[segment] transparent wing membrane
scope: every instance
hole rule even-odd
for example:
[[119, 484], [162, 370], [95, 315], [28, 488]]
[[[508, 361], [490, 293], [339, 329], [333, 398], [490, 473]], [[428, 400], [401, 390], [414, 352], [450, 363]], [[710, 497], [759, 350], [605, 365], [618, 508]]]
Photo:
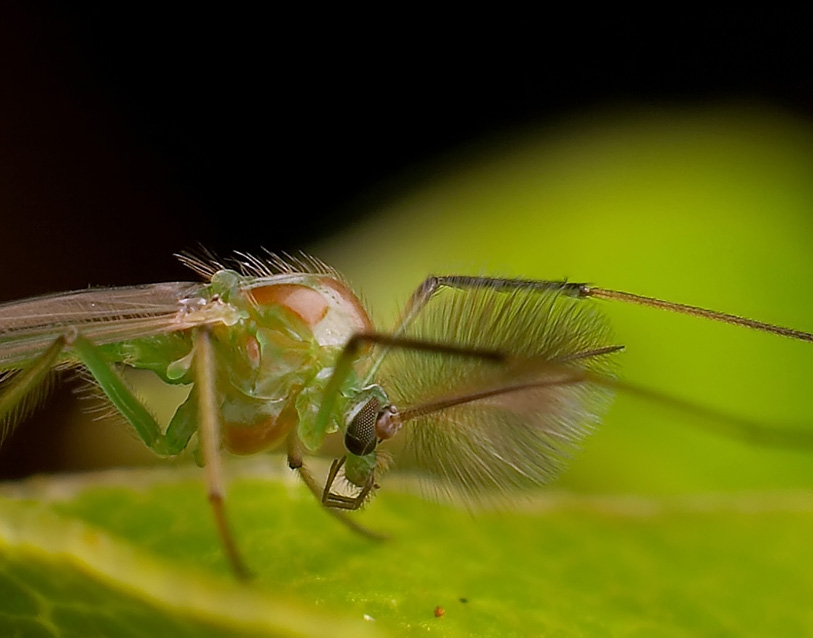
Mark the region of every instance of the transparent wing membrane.
[[79, 330], [86, 338], [99, 345], [118, 342], [191, 327], [194, 322], [185, 323], [178, 319], [183, 300], [193, 299], [202, 286], [196, 283], [177, 282], [132, 287], [92, 289], [38, 297], [22, 301], [0, 304], [0, 369], [11, 369], [35, 359], [60, 335], [72, 328]]

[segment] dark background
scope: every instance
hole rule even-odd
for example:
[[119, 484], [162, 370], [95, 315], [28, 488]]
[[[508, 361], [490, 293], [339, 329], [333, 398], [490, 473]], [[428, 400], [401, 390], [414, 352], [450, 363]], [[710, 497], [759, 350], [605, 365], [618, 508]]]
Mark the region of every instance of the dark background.
[[[189, 278], [171, 253], [203, 245], [223, 255], [233, 250], [296, 250], [336, 231], [397, 194], [397, 185], [421, 178], [423, 160], [463, 149], [494, 133], [531, 124], [550, 126], [573, 115], [633, 104], [640, 107], [736, 100], [777, 105], [807, 119], [813, 111], [813, 78], [806, 22], [794, 15], [718, 21], [695, 17], [645, 24], [617, 18], [590, 25], [516, 16], [503, 24], [491, 16], [481, 16], [482, 24], [440, 23], [437, 16], [328, 15], [319, 11], [295, 16], [221, 8], [217, 11], [132, 5], [98, 10], [13, 4], [0, 7], [0, 133], [0, 300], [94, 285], [117, 285]], [[60, 465], [41, 448], [50, 434], [28, 423], [0, 453], [0, 473], [16, 477]], [[67, 398], [57, 398], [39, 420], [47, 423]]]

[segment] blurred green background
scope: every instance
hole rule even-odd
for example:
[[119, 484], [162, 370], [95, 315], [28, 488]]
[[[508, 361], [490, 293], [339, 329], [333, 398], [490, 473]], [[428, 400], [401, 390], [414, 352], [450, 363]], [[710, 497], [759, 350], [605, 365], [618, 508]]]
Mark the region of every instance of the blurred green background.
[[[732, 106], [709, 109], [675, 109], [644, 113], [635, 110], [567, 121], [550, 128], [522, 129], [422, 167], [423, 179], [374, 218], [310, 249], [348, 275], [373, 307], [379, 326], [391, 326], [396, 310], [427, 273], [486, 273], [550, 279], [563, 278], [739, 314], [806, 330], [813, 330], [813, 302], [808, 291], [813, 273], [813, 136], [807, 124], [775, 112]], [[773, 425], [813, 426], [810, 385], [813, 373], [810, 345], [707, 321], [609, 302], [597, 302], [611, 318], [618, 342], [627, 346], [621, 357], [623, 379], [732, 414]], [[778, 450], [754, 447], [704, 431], [697, 418], [622, 393], [602, 427], [559, 483], [562, 487], [587, 491], [647, 493], [810, 486], [813, 479], [812, 450]]]

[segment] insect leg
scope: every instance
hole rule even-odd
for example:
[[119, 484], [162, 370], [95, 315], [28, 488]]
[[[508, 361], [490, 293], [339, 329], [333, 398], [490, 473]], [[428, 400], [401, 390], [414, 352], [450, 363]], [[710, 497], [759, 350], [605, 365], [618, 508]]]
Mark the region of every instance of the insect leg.
[[210, 334], [204, 327], [194, 332], [194, 341], [195, 353], [194, 362], [196, 386], [198, 394], [198, 416], [200, 424], [198, 430], [205, 468], [209, 499], [220, 538], [233, 570], [239, 579], [248, 579], [249, 573], [242, 560], [230, 529], [224, 507], [225, 490], [220, 453], [221, 444], [219, 414], [215, 381], [215, 363]]
[[[429, 275], [411, 295], [396, 323], [392, 336], [399, 337], [403, 334], [437, 292], [443, 288], [452, 288], [464, 290], [486, 288], [508, 292], [514, 290], [527, 290], [539, 292], [558, 291], [573, 297], [582, 297], [585, 284], [573, 283], [561, 281], [502, 278], [481, 276], [458, 275]], [[385, 347], [375, 356], [364, 382], [369, 384], [388, 355], [389, 347]]]
[[0, 443], [10, 433], [16, 423], [30, 411], [36, 403], [37, 397], [35, 393], [46, 380], [48, 374], [57, 361], [60, 354], [66, 346], [65, 336], [61, 336], [53, 342], [51, 346], [30, 365], [25, 369], [13, 374], [2, 386], [3, 393], [0, 397]]
[[[200, 330], [195, 333], [195, 349], [196, 392], [178, 410], [172, 420], [166, 434], [162, 433], [159, 425], [109, 363], [92, 343], [80, 336], [74, 337], [69, 343], [75, 354], [86, 367], [110, 400], [134, 428], [144, 443], [158, 454], [167, 455], [177, 454], [185, 448], [192, 433], [199, 430], [206, 466], [206, 474], [209, 487], [209, 499], [213, 507], [216, 524], [227, 555], [236, 574], [241, 578], [246, 578], [248, 573], [243, 565], [229, 531], [223, 507], [223, 485], [219, 451], [219, 432], [212, 366], [211, 344], [205, 331]], [[193, 402], [195, 395], [199, 398], [196, 406]], [[199, 427], [196, 422], [196, 416], [200, 423]]]
[[[582, 299], [593, 298], [638, 305], [725, 323], [802, 341], [813, 342], [813, 333], [803, 331], [763, 322], [732, 314], [625, 292], [595, 287], [589, 284], [560, 281], [509, 279], [461, 275], [429, 276], [411, 296], [396, 326], [395, 334], [402, 334], [438, 290], [444, 287], [463, 289], [489, 288], [508, 291], [520, 289], [537, 291], [556, 290], [573, 297]], [[592, 381], [665, 404], [701, 417], [719, 432], [757, 444], [769, 446], [793, 447], [799, 445], [806, 447], [813, 445], [813, 433], [801, 428], [768, 426], [725, 414], [645, 388], [623, 383], [610, 379], [602, 379], [594, 375]], [[386, 349], [378, 355], [372, 367], [374, 372], [386, 356]]]
[[[297, 471], [302, 480], [317, 500], [323, 503], [323, 490], [305, 465], [299, 439], [294, 431], [287, 438], [287, 455], [289, 467]], [[342, 512], [327, 506], [326, 511], [344, 525], [351, 530], [373, 540], [386, 540], [388, 536], [378, 533], [359, 524]]]
[[322, 502], [326, 507], [339, 509], [352, 510], [357, 510], [363, 505], [375, 485], [374, 478], [374, 474], [370, 474], [365, 484], [357, 495], [351, 497], [335, 493], [331, 489], [337, 477], [339, 470], [347, 458], [342, 456], [341, 459], [336, 459], [332, 462], [326, 482], [322, 492]]
[[107, 397], [133, 427], [138, 435], [149, 448], [161, 456], [170, 456], [180, 453], [186, 446], [190, 437], [196, 428], [195, 422], [188, 419], [179, 419], [181, 408], [177, 411], [165, 435], [157, 422], [111, 365], [91, 342], [80, 335], [69, 340], [68, 344], [81, 362], [86, 367]]
[[645, 306], [745, 327], [804, 341], [813, 342], [813, 333], [792, 329], [731, 314], [703, 308], [625, 292], [600, 288], [584, 283], [558, 281], [500, 278], [460, 275], [433, 276], [428, 277], [410, 297], [395, 329], [395, 334], [400, 334], [414, 319], [437, 291], [444, 287], [463, 289], [488, 288], [507, 291], [520, 289], [540, 291], [557, 290], [574, 297], [603, 299]]
[[401, 334], [418, 315], [426, 305], [434, 294], [443, 288], [470, 289], [487, 288], [504, 291], [521, 290], [529, 290], [541, 292], [557, 290], [576, 297], [582, 296], [581, 290], [586, 285], [561, 281], [519, 279], [461, 275], [446, 275], [440, 276], [430, 275], [411, 295], [397, 323], [393, 334]]
[[813, 334], [806, 332], [746, 318], [741, 316], [663, 300], [624, 292], [599, 288], [581, 284], [579, 296], [610, 300], [656, 308], [673, 312], [726, 323], [803, 341], [813, 342]]
[[813, 448], [813, 428], [768, 425], [718, 411], [712, 408], [694, 403], [653, 389], [587, 372], [586, 377], [589, 382], [625, 392], [688, 414], [695, 417], [688, 422], [695, 424], [700, 423], [704, 429], [711, 430], [721, 435], [737, 439], [744, 442], [768, 447], [791, 448]]

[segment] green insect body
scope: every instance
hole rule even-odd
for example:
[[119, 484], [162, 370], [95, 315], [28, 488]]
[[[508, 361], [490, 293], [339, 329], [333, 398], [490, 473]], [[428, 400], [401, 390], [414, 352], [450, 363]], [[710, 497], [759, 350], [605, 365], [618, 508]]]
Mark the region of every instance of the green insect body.
[[[215, 323], [210, 326], [213, 352], [216, 360], [216, 388], [224, 448], [232, 453], [243, 455], [259, 453], [279, 446], [293, 429], [298, 428], [298, 435], [308, 449], [314, 450], [321, 446], [326, 435], [338, 430], [344, 403], [339, 401], [327, 424], [316, 428], [318, 401], [313, 399], [322, 395], [337, 357], [349, 334], [371, 328], [369, 320], [351, 292], [340, 280], [306, 273], [284, 274], [262, 278], [241, 275], [231, 270], [221, 270], [187, 302], [191, 315], [213, 304], [228, 304], [227, 316], [236, 317], [235, 323]], [[133, 368], [151, 370], [169, 384], [193, 384], [193, 341], [188, 330], [168, 333], [101, 346], [100, 351], [109, 361], [123, 363]], [[194, 413], [197, 398], [193, 392], [179, 410], [176, 419]], [[348, 376], [344, 384], [350, 391], [358, 381], [355, 374]]]

